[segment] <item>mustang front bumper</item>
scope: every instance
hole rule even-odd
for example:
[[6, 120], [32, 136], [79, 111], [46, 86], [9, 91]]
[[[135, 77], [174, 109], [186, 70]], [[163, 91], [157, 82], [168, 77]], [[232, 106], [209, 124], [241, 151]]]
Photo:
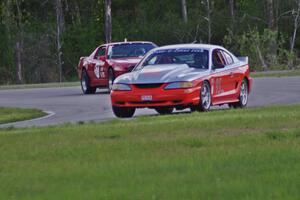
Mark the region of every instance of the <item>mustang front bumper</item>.
[[113, 106], [122, 107], [134, 107], [139, 108], [150, 107], [173, 107], [197, 105], [199, 102], [200, 91], [200, 87], [196, 87], [184, 89], [172, 89], [166, 90], [163, 88], [167, 85], [164, 84], [158, 88], [141, 88], [134, 86], [136, 85], [131, 85], [132, 91], [111, 91], [111, 100]]

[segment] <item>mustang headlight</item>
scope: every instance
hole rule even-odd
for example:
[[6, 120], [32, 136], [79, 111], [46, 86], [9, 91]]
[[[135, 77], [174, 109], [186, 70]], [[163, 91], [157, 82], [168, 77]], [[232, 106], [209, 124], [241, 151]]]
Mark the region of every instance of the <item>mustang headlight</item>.
[[112, 90], [121, 91], [130, 91], [131, 89], [131, 87], [129, 85], [125, 84], [118, 83], [114, 83], [112, 87]]
[[164, 89], [168, 90], [169, 89], [181, 89], [190, 88], [194, 86], [195, 85], [191, 82], [185, 81], [187, 82], [177, 82], [169, 83]]

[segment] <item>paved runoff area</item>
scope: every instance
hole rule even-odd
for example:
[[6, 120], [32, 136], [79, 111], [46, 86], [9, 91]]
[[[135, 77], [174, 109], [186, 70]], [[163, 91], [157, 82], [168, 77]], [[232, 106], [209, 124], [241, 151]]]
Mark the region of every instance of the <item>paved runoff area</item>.
[[[9, 124], [9, 126], [23, 127], [30, 126], [39, 126], [52, 125], [71, 122], [72, 123], [83, 121], [95, 121], [97, 122], [115, 118], [112, 112], [109, 93], [104, 90], [99, 90], [95, 95], [83, 95], [81, 91], [80, 87], [62, 87], [58, 88], [21, 89], [4, 90], [0, 90], [0, 107], [38, 108], [48, 113], [48, 116], [38, 119], [37, 119]], [[300, 77], [283, 77], [281, 78], [255, 78], [253, 82], [253, 88], [249, 100], [248, 107], [254, 107], [281, 104], [289, 104], [300, 103]], [[157, 115], [155, 111], [148, 109], [138, 109], [135, 116], [144, 115]], [[225, 105], [221, 108], [227, 108]]]

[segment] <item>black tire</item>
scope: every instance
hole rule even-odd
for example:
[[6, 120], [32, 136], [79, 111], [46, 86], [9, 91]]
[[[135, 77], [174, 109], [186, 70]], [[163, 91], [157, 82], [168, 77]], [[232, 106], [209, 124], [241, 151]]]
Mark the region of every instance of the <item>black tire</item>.
[[171, 114], [174, 110], [174, 108], [172, 107], [158, 107], [160, 108], [155, 108], [156, 112], [157, 112], [162, 115]]
[[108, 91], [110, 92], [112, 90], [112, 86], [115, 78], [113, 69], [111, 68], [109, 68], [108, 73]]
[[201, 112], [205, 112], [209, 111], [212, 103], [211, 92], [210, 84], [206, 81], [204, 81], [202, 86], [201, 89], [200, 94], [200, 98], [198, 107], [194, 108], [193, 106], [191, 109], [191, 111], [196, 110]]
[[135, 112], [135, 108], [120, 107], [112, 106], [113, 112], [114, 113], [116, 117], [123, 118], [129, 118], [133, 117], [133, 116]]
[[83, 94], [95, 94], [97, 88], [95, 87], [91, 87], [90, 84], [90, 80], [88, 75], [86, 71], [84, 70], [82, 71], [81, 82], [81, 88], [83, 92]]
[[190, 112], [196, 112], [197, 110], [197, 106], [191, 106], [190, 108]]
[[240, 92], [238, 100], [239, 100], [238, 102], [234, 103], [232, 103], [228, 104], [230, 108], [243, 108], [247, 106], [249, 93], [248, 90], [248, 83], [246, 79], [243, 79], [243, 80], [240, 87]]

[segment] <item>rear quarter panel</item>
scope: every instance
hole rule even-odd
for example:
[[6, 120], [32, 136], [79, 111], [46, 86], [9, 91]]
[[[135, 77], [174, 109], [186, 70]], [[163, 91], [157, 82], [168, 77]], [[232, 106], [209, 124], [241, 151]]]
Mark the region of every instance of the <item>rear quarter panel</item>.
[[84, 62], [87, 57], [80, 57], [79, 62], [77, 67], [77, 71], [79, 79], [81, 80], [82, 76], [81, 78], [82, 75], [82, 71], [84, 66], [83, 67], [84, 63]]

